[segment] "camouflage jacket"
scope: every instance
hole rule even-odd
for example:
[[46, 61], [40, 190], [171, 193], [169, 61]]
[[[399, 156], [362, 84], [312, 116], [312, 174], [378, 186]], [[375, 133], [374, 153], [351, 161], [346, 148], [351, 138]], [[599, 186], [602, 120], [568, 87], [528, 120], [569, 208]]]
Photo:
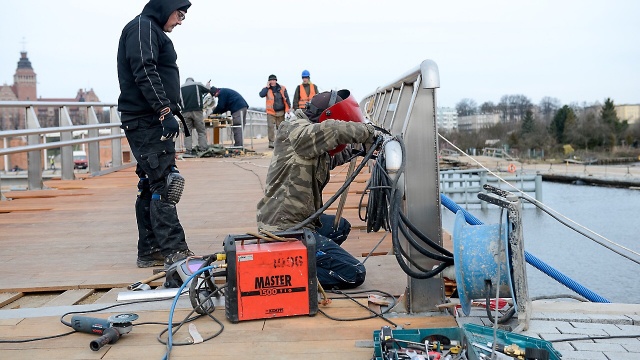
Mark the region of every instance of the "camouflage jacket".
[[[293, 118], [281, 123], [274, 146], [274, 151], [267, 175], [265, 195], [257, 206], [257, 220], [259, 228], [268, 231], [281, 231], [286, 230], [305, 220], [323, 205], [322, 190], [329, 178], [329, 156], [328, 151], [340, 144], [357, 143], [365, 143], [373, 137], [374, 129], [371, 125], [359, 123], [334, 120], [326, 120], [321, 123], [312, 123], [301, 110], [297, 110]], [[306, 226], [314, 231], [317, 222]]]

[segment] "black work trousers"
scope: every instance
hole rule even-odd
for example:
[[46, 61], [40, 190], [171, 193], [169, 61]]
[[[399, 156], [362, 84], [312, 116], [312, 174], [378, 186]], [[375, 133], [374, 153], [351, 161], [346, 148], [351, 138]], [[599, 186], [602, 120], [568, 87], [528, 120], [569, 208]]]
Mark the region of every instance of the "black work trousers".
[[121, 128], [124, 130], [132, 152], [138, 163], [136, 172], [141, 179], [146, 178], [148, 182], [148, 193], [140, 189], [144, 184], [139, 183], [139, 195], [136, 201], [135, 208], [139, 234], [138, 245], [138, 258], [160, 251], [162, 255], [167, 256], [179, 251], [188, 249], [183, 228], [180, 223], [175, 204], [163, 200], [168, 174], [176, 171], [174, 141], [161, 141], [162, 127], [157, 115], [129, 119], [124, 114]]
[[335, 215], [328, 215], [322, 214], [320, 218], [322, 226], [317, 228], [314, 234], [316, 239], [316, 268], [318, 280], [324, 289], [349, 289], [354, 288], [362, 284], [365, 280], [366, 274], [366, 270], [363, 264], [340, 246], [346, 239], [350, 231], [351, 225], [346, 219], [341, 218], [336, 229], [334, 227]]

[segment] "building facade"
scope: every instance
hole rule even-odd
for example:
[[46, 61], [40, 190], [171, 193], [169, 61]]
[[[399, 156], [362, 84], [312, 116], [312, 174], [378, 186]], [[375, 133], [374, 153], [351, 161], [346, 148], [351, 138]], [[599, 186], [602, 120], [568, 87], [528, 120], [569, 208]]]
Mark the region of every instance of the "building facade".
[[445, 107], [437, 107], [437, 113], [436, 117], [438, 126], [438, 130], [441, 132], [446, 132], [458, 129], [458, 116], [457, 112], [455, 108]]
[[494, 114], [479, 114], [466, 116], [462, 116], [458, 118], [458, 130], [462, 132], [474, 132], [484, 128], [488, 128], [492, 126], [501, 122], [501, 115], [496, 113]]
[[[79, 89], [74, 98], [37, 98], [37, 76], [27, 55], [27, 51], [22, 51], [13, 77], [13, 85], [3, 84], [0, 88], [0, 101], [72, 102], [100, 102], [99, 98], [93, 90]], [[26, 115], [25, 108], [0, 108], [0, 131], [26, 129]], [[39, 123], [41, 127], [55, 127], [60, 125], [60, 107], [38, 106], [34, 106]], [[26, 168], [26, 153], [21, 153], [0, 157], [0, 170], [16, 167]], [[88, 115], [85, 107], [77, 107], [69, 106], [67, 109], [73, 124], [86, 124]], [[3, 140], [0, 146], [4, 146], [4, 141], [10, 147], [26, 145], [26, 137], [16, 137]], [[98, 121], [103, 122], [108, 121], [109, 117], [108, 113], [104, 113], [103, 109], [95, 109]]]
[[615, 108], [618, 119], [622, 121], [626, 120], [630, 124], [634, 124], [640, 121], [640, 104], [633, 105], [616, 105]]
[[[99, 97], [95, 94], [94, 90], [79, 89], [74, 98], [37, 98], [37, 76], [27, 55], [27, 51], [22, 51], [13, 78], [13, 85], [3, 84], [0, 88], [0, 101], [31, 101], [54, 102], [100, 102]], [[25, 111], [21, 108], [0, 108], [0, 131], [5, 130], [25, 129]], [[43, 107], [36, 107], [36, 114], [42, 127], [46, 127], [59, 126], [59, 109], [55, 107]], [[71, 119], [74, 124], [86, 124], [87, 116], [86, 112], [77, 107], [68, 107], [68, 109]], [[102, 111], [96, 110], [99, 120], [103, 116]]]

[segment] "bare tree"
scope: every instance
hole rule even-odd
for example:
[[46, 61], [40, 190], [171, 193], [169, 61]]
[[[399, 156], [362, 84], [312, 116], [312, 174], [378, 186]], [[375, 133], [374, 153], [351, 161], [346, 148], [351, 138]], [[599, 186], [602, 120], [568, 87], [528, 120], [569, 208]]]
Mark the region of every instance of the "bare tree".
[[503, 95], [497, 107], [502, 114], [502, 118], [503, 122], [512, 122], [521, 120], [525, 116], [526, 112], [532, 108], [532, 104], [529, 98], [524, 95], [517, 94], [519, 95]]
[[541, 119], [545, 124], [549, 124], [555, 113], [560, 109], [562, 105], [559, 99], [552, 97], [546, 96], [541, 99], [539, 106]]
[[465, 116], [472, 115], [476, 113], [477, 113], [477, 104], [473, 99], [465, 98], [461, 100], [456, 104], [456, 111], [457, 109], [458, 116]]
[[496, 106], [493, 102], [489, 101], [485, 102], [480, 106], [480, 112], [483, 114], [491, 114], [495, 112], [496, 110]]

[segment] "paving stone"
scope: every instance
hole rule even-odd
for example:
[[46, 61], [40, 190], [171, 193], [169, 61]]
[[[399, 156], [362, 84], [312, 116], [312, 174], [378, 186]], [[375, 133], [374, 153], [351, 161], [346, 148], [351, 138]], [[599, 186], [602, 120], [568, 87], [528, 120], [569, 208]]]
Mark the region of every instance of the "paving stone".
[[626, 316], [632, 320], [633, 324], [633, 325], [640, 326], [640, 315], [633, 314], [631, 315], [624, 315]]
[[562, 353], [566, 351], [575, 351], [575, 350], [574, 346], [570, 343], [560, 342], [562, 343], [553, 343], [552, 345], [554, 349]]
[[[611, 352], [605, 351], [604, 353], [607, 358], [613, 360], [637, 360], [640, 358], [640, 354], [638, 353], [633, 353], [625, 352], [626, 353], [619, 352]], [[563, 360], [565, 360], [564, 357]]]
[[569, 351], [565, 352], [561, 352], [562, 356], [562, 360], [612, 360], [605, 356], [603, 352], [581, 351]]
[[610, 334], [611, 334], [611, 332], [619, 331], [620, 329], [617, 325], [613, 324], [594, 323], [574, 322], [569, 323], [575, 328], [594, 329], [594, 328], [603, 330]]
[[[560, 332], [564, 334], [570, 335], [571, 334], [575, 335], [596, 336], [604, 336], [609, 335], [605, 330], [596, 327], [592, 328], [578, 328], [574, 327], [567, 323], [566, 326], [559, 327]], [[579, 336], [574, 336], [577, 337]]]
[[598, 314], [588, 314], [588, 318], [589, 317], [594, 320], [592, 322], [608, 324], [620, 324], [633, 325], [633, 321], [628, 317], [624, 315], [620, 315]]
[[[611, 335], [638, 335], [639, 338], [640, 336], [640, 326], [630, 325], [617, 325], [615, 326], [619, 329], [615, 330], [611, 330], [610, 336]], [[604, 329], [608, 332], [610, 331], [608, 330]]]
[[571, 345], [578, 351], [591, 351], [600, 352], [604, 351], [611, 352], [628, 352], [622, 345], [618, 344], [608, 344], [605, 346], [601, 343], [595, 343], [577, 342]]
[[636, 338], [611, 338], [609, 339], [595, 339], [593, 340], [597, 343], [601, 343], [620, 344], [624, 345], [627, 344], [632, 344], [632, 345], [636, 344], [640, 344], [640, 340]]
[[534, 320], [558, 321], [575, 322], [593, 322], [593, 318], [592, 318], [585, 314], [573, 313], [539, 313]]
[[558, 324], [566, 324], [562, 322], [548, 321], [532, 321], [529, 326], [528, 330], [524, 334], [532, 332], [533, 333], [561, 333], [558, 329]]
[[[570, 338], [582, 337], [582, 335], [570, 334], [544, 333], [539, 333], [540, 337], [544, 340], [550, 341], [557, 340], [561, 340], [565, 339]], [[583, 342], [589, 342], [593, 343], [594, 341], [590, 339], [587, 339], [583, 340], [576, 340], [574, 341]]]
[[[640, 342], [637, 343], [621, 344], [628, 352], [640, 353]], [[639, 358], [640, 358], [640, 354], [639, 354]]]

